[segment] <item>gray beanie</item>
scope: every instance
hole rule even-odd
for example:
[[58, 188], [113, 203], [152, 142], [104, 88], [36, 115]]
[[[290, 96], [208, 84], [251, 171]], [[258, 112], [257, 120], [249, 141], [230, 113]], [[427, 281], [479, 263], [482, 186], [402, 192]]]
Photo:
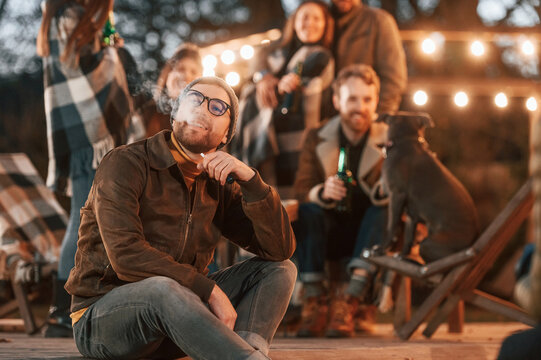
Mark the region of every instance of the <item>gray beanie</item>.
[[239, 104], [238, 99], [234, 91], [225, 81], [220, 78], [216, 77], [201, 77], [194, 80], [187, 85], [182, 92], [174, 102], [173, 107], [171, 114], [171, 125], [173, 124], [174, 116], [177, 112], [179, 107], [180, 101], [185, 95], [194, 85], [199, 83], [217, 85], [224, 89], [227, 93], [229, 97], [231, 106], [230, 110], [231, 114], [230, 118], [231, 122], [229, 128], [227, 136], [227, 142], [218, 146], [220, 148], [228, 144], [231, 140], [234, 135], [239, 112]]

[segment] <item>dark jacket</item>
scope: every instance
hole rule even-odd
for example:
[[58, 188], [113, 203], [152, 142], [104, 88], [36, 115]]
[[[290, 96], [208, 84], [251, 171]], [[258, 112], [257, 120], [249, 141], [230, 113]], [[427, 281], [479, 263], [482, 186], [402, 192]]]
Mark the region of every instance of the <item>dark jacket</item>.
[[336, 73], [348, 65], [360, 63], [372, 66], [380, 78], [381, 84], [377, 113], [394, 112], [399, 108], [401, 97], [406, 88], [407, 82], [407, 69], [405, 55], [399, 31], [396, 22], [392, 16], [384, 10], [370, 7], [361, 4], [342, 16], [335, 17], [336, 25], [334, 55], [336, 62]]
[[207, 267], [212, 258], [215, 247], [222, 236], [266, 260], [281, 261], [290, 258], [295, 248], [295, 241], [288, 217], [275, 190], [263, 182], [257, 173], [249, 182], [240, 182], [223, 186], [203, 173], [196, 178], [190, 196], [182, 174], [169, 149], [170, 131], [162, 131], [154, 136], [131, 145], [118, 147], [108, 154], [98, 168], [89, 197], [81, 212], [78, 247], [74, 265], [65, 288], [73, 295], [72, 311], [87, 307], [115, 287], [154, 276], [166, 276], [193, 290], [203, 301], [207, 301], [215, 283], [206, 277]]
[[[303, 145], [294, 187], [296, 199], [301, 202], [313, 202], [324, 208], [331, 208], [335, 206], [334, 202], [328, 203], [321, 201], [318, 194], [323, 188], [325, 180], [330, 176], [335, 175], [338, 170], [339, 148], [339, 131], [341, 124], [341, 116], [337, 115], [320, 128], [311, 130], [307, 135]], [[383, 163], [383, 154], [381, 148], [376, 145], [385, 143], [387, 125], [382, 122], [374, 122], [371, 127], [369, 137], [362, 153], [357, 173], [355, 177], [358, 184], [374, 205], [382, 206], [388, 204], [388, 197], [382, 192], [381, 179], [381, 171]]]

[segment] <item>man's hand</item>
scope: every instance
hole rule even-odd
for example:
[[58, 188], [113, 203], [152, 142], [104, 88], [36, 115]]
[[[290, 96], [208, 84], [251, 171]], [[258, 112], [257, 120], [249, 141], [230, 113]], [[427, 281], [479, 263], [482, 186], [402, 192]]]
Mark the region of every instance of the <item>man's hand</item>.
[[281, 78], [278, 83], [278, 90], [279, 94], [290, 93], [294, 91], [299, 87], [301, 80], [299, 76], [297, 74], [293, 73], [288, 73]]
[[267, 73], [256, 85], [256, 97], [259, 104], [263, 107], [267, 107], [274, 108], [278, 106], [278, 100], [276, 96], [275, 90], [278, 83], [278, 79], [271, 74]]
[[236, 158], [222, 151], [218, 151], [205, 154], [204, 158], [198, 165], [198, 169], [206, 171], [210, 178], [214, 178], [223, 185], [225, 184], [228, 176], [230, 174], [234, 175], [234, 178], [241, 181], [249, 181], [255, 174], [254, 170]]
[[218, 285], [215, 285], [210, 295], [208, 303], [211, 310], [217, 317], [221, 321], [229, 328], [233, 331], [237, 316], [236, 310], [235, 310], [226, 294], [220, 289]]
[[345, 197], [347, 193], [347, 189], [344, 184], [344, 182], [333, 175], [327, 178], [324, 184], [323, 191], [321, 195], [322, 199], [326, 200], [339, 201]]

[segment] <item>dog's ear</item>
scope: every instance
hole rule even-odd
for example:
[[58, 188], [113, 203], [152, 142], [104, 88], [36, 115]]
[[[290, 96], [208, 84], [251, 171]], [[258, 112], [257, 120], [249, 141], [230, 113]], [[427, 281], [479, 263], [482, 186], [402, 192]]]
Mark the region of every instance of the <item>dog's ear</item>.
[[382, 122], [388, 125], [389, 125], [390, 121], [392, 117], [392, 115], [387, 113], [381, 113], [383, 114], [379, 114], [374, 122]]
[[417, 116], [417, 118], [419, 122], [419, 128], [432, 128], [434, 127], [434, 123], [431, 117], [428, 113], [418, 113]]

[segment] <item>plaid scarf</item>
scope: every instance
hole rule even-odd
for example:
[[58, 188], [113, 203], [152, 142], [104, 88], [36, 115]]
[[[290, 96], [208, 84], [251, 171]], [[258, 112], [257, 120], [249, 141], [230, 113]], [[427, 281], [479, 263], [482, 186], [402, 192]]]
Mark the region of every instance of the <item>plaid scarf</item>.
[[19, 153], [17, 154], [0, 154], [0, 264], [0, 280], [4, 275], [6, 259], [12, 255], [20, 255], [24, 260], [31, 261], [37, 259], [46, 261], [50, 263], [57, 261], [63, 236], [67, 225], [67, 216], [65, 212], [56, 200], [53, 194], [46, 186], [29, 159], [25, 154]]
[[49, 167], [47, 179], [47, 185], [55, 190], [70, 195], [71, 191], [70, 180], [70, 155], [80, 150], [93, 151], [92, 160], [92, 168], [96, 168], [104, 155], [114, 147], [144, 137], [144, 128], [138, 118], [132, 116], [133, 105], [128, 89], [125, 71], [115, 48], [109, 47], [94, 49], [89, 45], [81, 50], [81, 55], [78, 60], [75, 53], [64, 63], [60, 62], [59, 57], [64, 51], [69, 35], [76, 25], [83, 11], [80, 5], [73, 3], [68, 3], [56, 13], [51, 22], [49, 33], [50, 56], [43, 58], [45, 91], [44, 95], [46, 115], [49, 159]]
[[[233, 138], [230, 149], [232, 154], [249, 165], [258, 168], [263, 163], [270, 159], [274, 159], [274, 169], [276, 178], [272, 180], [278, 188], [281, 198], [293, 197], [293, 183], [304, 136], [307, 130], [317, 127], [326, 116], [330, 103], [331, 85], [334, 75], [334, 61], [328, 49], [317, 45], [305, 45], [299, 48], [288, 60], [283, 49], [279, 49], [271, 53], [266, 60], [271, 73], [280, 78], [285, 73], [293, 72], [299, 64], [303, 64], [308, 74], [301, 74], [302, 86], [297, 99], [286, 114], [282, 114], [282, 106], [285, 101], [281, 99], [282, 103], [276, 109], [262, 108], [256, 100], [255, 86], [251, 85], [242, 90], [237, 135]], [[313, 59], [324, 59], [323, 63], [315, 65], [309, 63]], [[264, 181], [270, 181], [263, 172]]]

